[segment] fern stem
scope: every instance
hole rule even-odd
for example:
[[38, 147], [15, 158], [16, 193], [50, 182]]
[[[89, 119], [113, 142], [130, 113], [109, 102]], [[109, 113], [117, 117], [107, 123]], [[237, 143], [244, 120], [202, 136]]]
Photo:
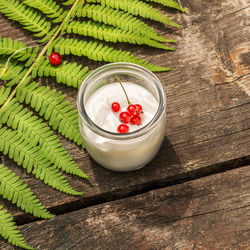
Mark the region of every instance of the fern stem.
[[65, 30], [65, 24], [70, 17], [72, 12], [75, 8], [77, 6], [78, 2], [83, 1], [85, 4], [85, 0], [76, 0], [65, 18], [58, 28], [54, 34], [48, 42], [43, 49], [39, 54], [35, 61], [30, 67], [27, 71], [26, 73], [12, 92], [9, 97], [1, 108], [0, 110], [4, 108], [12, 99], [15, 95], [17, 91], [17, 89], [21, 86], [25, 79], [29, 76], [36, 64], [41, 58], [44, 55], [48, 48], [61, 31], [62, 33], [64, 28]]

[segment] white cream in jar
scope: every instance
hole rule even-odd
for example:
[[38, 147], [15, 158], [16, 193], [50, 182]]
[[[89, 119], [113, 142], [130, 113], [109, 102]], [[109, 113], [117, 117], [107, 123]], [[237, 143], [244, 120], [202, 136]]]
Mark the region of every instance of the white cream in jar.
[[[112, 84], [108, 84], [100, 88], [90, 96], [86, 102], [85, 107], [87, 113], [90, 119], [98, 126], [107, 131], [115, 133], [117, 132], [117, 128], [121, 123], [119, 117], [120, 112], [126, 111], [129, 104], [128, 103], [125, 95], [120, 83], [114, 83]], [[143, 108], [143, 112], [141, 115], [141, 125], [132, 125], [128, 123], [129, 129], [130, 132], [135, 131], [143, 127], [151, 121], [156, 113], [158, 107], [158, 103], [154, 96], [146, 89], [139, 85], [127, 82], [123, 82], [122, 84], [132, 104], [140, 104]], [[121, 108], [119, 112], [112, 112], [111, 106], [113, 102], [117, 102], [120, 104]]]
[[[91, 157], [102, 166], [109, 169], [117, 171], [129, 171], [138, 169], [144, 166], [153, 159], [160, 147], [165, 133], [166, 120], [165, 113], [165, 96], [161, 85], [159, 81], [153, 73], [142, 67], [134, 64], [126, 63], [115, 63], [106, 65], [93, 72], [86, 78], [81, 87], [78, 96], [78, 104], [80, 130], [87, 150]], [[141, 116], [142, 125], [134, 125], [128, 124], [130, 128], [129, 133], [123, 134], [118, 134], [117, 129], [118, 125], [122, 123], [119, 120], [119, 113], [126, 110], [128, 103], [120, 84], [114, 79], [117, 74], [121, 79], [126, 92], [132, 104], [140, 104], [143, 108], [143, 113]], [[112, 102], [118, 102], [121, 106], [121, 111], [116, 113], [112, 111], [111, 106]]]

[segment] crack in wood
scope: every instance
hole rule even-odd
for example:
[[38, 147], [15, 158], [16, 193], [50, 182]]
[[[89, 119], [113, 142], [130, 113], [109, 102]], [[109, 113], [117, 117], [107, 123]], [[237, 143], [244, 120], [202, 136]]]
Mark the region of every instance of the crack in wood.
[[[71, 212], [80, 210], [86, 208], [113, 201], [121, 200], [125, 198], [133, 197], [139, 195], [155, 190], [176, 185], [183, 184], [183, 183], [199, 179], [216, 174], [225, 172], [234, 169], [240, 168], [246, 166], [250, 164], [250, 156], [245, 157], [225, 162], [207, 166], [201, 169], [188, 172], [189, 173], [180, 174], [178, 177], [170, 178], [166, 180], [162, 180], [160, 179], [154, 182], [143, 184], [145, 185], [138, 186], [128, 192], [122, 192], [125, 190], [116, 190], [116, 193], [112, 192], [95, 196], [89, 198], [85, 198], [80, 201], [72, 202], [51, 208], [50, 211], [58, 216]], [[42, 220], [31, 216], [26, 214], [20, 216], [16, 216], [15, 219], [17, 225], [22, 225], [37, 221], [41, 221]]]
[[221, 21], [223, 19], [229, 17], [227, 16], [231, 16], [240, 12], [249, 8], [250, 8], [250, 5], [247, 6], [242, 8], [238, 10], [232, 11], [234, 12], [229, 13], [222, 17], [218, 19], [213, 20], [215, 21]]
[[245, 77], [250, 75], [250, 73], [246, 73], [246, 74], [239, 76], [231, 81], [218, 83], [215, 83], [215, 86], [220, 85], [234, 84], [236, 82]]

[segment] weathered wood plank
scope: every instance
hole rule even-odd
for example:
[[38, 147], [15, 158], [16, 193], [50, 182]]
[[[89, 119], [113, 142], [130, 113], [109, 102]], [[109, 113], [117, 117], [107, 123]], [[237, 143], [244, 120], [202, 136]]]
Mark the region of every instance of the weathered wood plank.
[[[249, 9], [247, 1], [235, 1], [231, 0], [215, 1], [184, 0], [181, 5], [190, 9], [189, 14], [173, 14], [177, 22], [182, 24], [183, 28], [176, 30], [170, 30], [172, 37], [177, 38], [176, 51], [168, 53], [159, 50], [127, 46], [139, 56], [159, 65], [174, 67], [172, 72], [157, 74], [163, 84], [167, 98], [167, 118], [166, 137], [158, 156], [145, 168], [137, 172], [122, 174], [105, 170], [90, 159], [87, 153], [66, 140], [62, 140], [65, 146], [79, 165], [90, 176], [88, 184], [76, 178], [69, 178], [70, 182], [78, 189], [86, 192], [83, 197], [79, 199], [64, 195], [52, 190], [45, 185], [30, 177], [5, 157], [1, 158], [4, 163], [17, 171], [25, 180], [46, 206], [53, 210], [62, 211], [100, 200], [108, 200], [134, 192], [155, 184], [160, 185], [194, 173], [210, 171], [208, 166], [232, 160], [250, 155], [250, 98], [247, 93], [249, 73], [249, 47], [250, 35], [247, 24], [247, 13]], [[23, 31], [16, 25], [1, 18], [0, 27], [6, 27], [0, 33], [4, 36], [10, 35], [21, 40], [30, 40], [30, 36], [25, 38], [28, 33]], [[24, 214], [0, 198], [0, 203], [8, 207], [12, 214], [16, 216]], [[70, 99], [75, 104], [76, 91], [67, 90]], [[167, 36], [166, 27], [160, 26], [161, 32]], [[96, 66], [100, 64], [91, 64]]]
[[[37, 249], [199, 249], [249, 249], [250, 243], [250, 166], [240, 168], [177, 185], [148, 192], [144, 194], [91, 207], [86, 208], [59, 216], [51, 220], [34, 222], [20, 227], [28, 243]], [[0, 240], [0, 248], [13, 249], [4, 242]]]

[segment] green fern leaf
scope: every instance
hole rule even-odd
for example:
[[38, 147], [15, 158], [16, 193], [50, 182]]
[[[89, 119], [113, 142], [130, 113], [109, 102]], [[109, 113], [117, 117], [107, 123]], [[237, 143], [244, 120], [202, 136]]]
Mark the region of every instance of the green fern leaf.
[[32, 173], [36, 178], [42, 180], [46, 184], [60, 191], [68, 194], [77, 195], [83, 194], [74, 190], [69, 184], [63, 175], [62, 176], [58, 169], [53, 166], [51, 166], [50, 162], [46, 159], [40, 151], [39, 147], [31, 145], [29, 140], [27, 140], [23, 134], [17, 131], [13, 131], [4, 127], [0, 129], [0, 151], [2, 151], [4, 155], [8, 155], [9, 158], [14, 160], [18, 165], [22, 165], [24, 169], [26, 169], [28, 173]]
[[154, 8], [150, 5], [142, 1], [138, 0], [87, 0], [88, 3], [99, 3], [103, 6], [105, 6], [120, 10], [122, 10], [133, 15], [138, 16], [139, 16], [167, 24], [173, 26], [177, 27], [181, 27], [181, 26], [171, 21], [169, 17], [163, 15], [161, 12]]
[[121, 28], [122, 29], [141, 34], [145, 36], [158, 41], [165, 42], [166, 40], [164, 37], [160, 36], [149, 26], [135, 17], [130, 14], [123, 11], [117, 10], [112, 8], [99, 5], [89, 4], [85, 4], [81, 10], [78, 9], [77, 12], [78, 17], [87, 17], [96, 21], [106, 24]]
[[20, 41], [14, 40], [16, 41], [12, 41], [12, 39], [8, 38], [1, 38], [0, 36], [0, 55], [11, 55], [13, 59], [14, 58], [20, 61], [24, 61], [28, 60], [25, 65], [25, 66], [29, 66], [33, 63], [37, 56], [39, 51], [39, 47], [37, 47], [34, 49], [30, 48], [32, 47], [26, 48], [28, 47], [26, 43]]
[[148, 2], [153, 2], [161, 4], [167, 7], [169, 7], [177, 9], [183, 12], [185, 12], [188, 10], [183, 8], [178, 4], [178, 3], [173, 0], [144, 0]]
[[83, 146], [82, 138], [79, 130], [78, 121], [78, 115], [77, 110], [72, 107], [68, 101], [61, 102], [66, 97], [60, 92], [56, 92], [55, 88], [51, 91], [49, 87], [40, 86], [39, 88], [37, 83], [34, 82], [30, 84], [22, 87], [18, 89], [16, 97], [20, 103], [24, 102], [31, 105], [37, 112], [47, 120], [54, 130], [58, 130], [62, 135], [78, 144]]
[[0, 165], [0, 193], [3, 197], [3, 198], [8, 200], [15, 204], [20, 208], [24, 210], [25, 212], [30, 213], [37, 217], [46, 219], [54, 217], [54, 215], [47, 211], [45, 207], [41, 204], [37, 198], [33, 193], [27, 186], [27, 184], [24, 184], [22, 180], [13, 172], [9, 169]]
[[[5, 86], [9, 87], [14, 85], [20, 81], [26, 72], [27, 70], [25, 69], [24, 71], [24, 67], [16, 62], [17, 61], [10, 60], [8, 64], [9, 65], [6, 65], [7, 59], [5, 58], [0, 58], [0, 79], [5, 81], [9, 81]], [[12, 80], [10, 81], [8, 80]]]
[[7, 88], [3, 86], [1, 86], [0, 89], [0, 105], [2, 105], [8, 98], [10, 94], [11, 88], [9, 87]]
[[[169, 50], [174, 50], [174, 49], [166, 46], [156, 41], [141, 35], [137, 33], [134, 33], [130, 31], [124, 30], [107, 25], [98, 23], [99, 22], [88, 21], [86, 22], [72, 21], [68, 26], [66, 30], [67, 33], [72, 33], [87, 36], [91, 36], [95, 38], [100, 40], [104, 40], [107, 42], [127, 42], [133, 44], [145, 44], [154, 47]], [[166, 40], [169, 42], [173, 42], [176, 40]]]
[[33, 248], [26, 244], [19, 229], [17, 227], [12, 216], [6, 211], [8, 210], [3, 210], [3, 208], [4, 207], [0, 206], [0, 233], [4, 239], [8, 240], [8, 242], [18, 247], [20, 247], [26, 249], [33, 249]]
[[114, 48], [107, 46], [101, 43], [90, 41], [86, 41], [75, 39], [66, 39], [57, 38], [53, 42], [47, 51], [48, 56], [53, 50], [58, 52], [63, 55], [66, 54], [66, 55], [71, 54], [79, 56], [85, 56], [93, 60], [97, 61], [118, 62], [129, 62], [138, 64], [147, 68], [152, 71], [165, 71], [172, 70], [169, 68], [161, 67], [150, 63], [147, 61], [136, 57], [129, 52], [114, 49]]
[[34, 67], [32, 71], [32, 77], [34, 78], [38, 76], [40, 76], [38, 77], [46, 76], [56, 77], [56, 82], [66, 84], [67, 86], [71, 86], [75, 88], [80, 88], [80, 85], [90, 72], [89, 70], [88, 72], [88, 67], [83, 67], [80, 65], [76, 63], [70, 63], [64, 60], [59, 66], [55, 67], [52, 66], [49, 61], [46, 57], [42, 57], [40, 61]]
[[49, 40], [54, 32], [54, 30], [58, 27], [55, 27], [55, 29], [51, 30], [51, 23], [48, 21], [37, 12], [34, 9], [30, 8], [16, 0], [0, 0], [0, 12], [6, 16], [10, 19], [18, 22], [26, 29], [32, 31], [36, 37], [45, 37], [38, 42], [43, 42]]
[[47, 159], [59, 169], [61, 169], [67, 173], [73, 174], [83, 178], [87, 178], [87, 175], [80, 169], [67, 152], [63, 147], [58, 138], [42, 120], [37, 117], [33, 115], [33, 113], [28, 111], [28, 109], [17, 103], [15, 99], [12, 99], [0, 112], [0, 120], [2, 124], [6, 124], [13, 129], [15, 129], [24, 134], [25, 137], [30, 141], [30, 145], [39, 146], [40, 150]]
[[[69, 63], [65, 60], [59, 67], [54, 67], [49, 64], [49, 60], [43, 57], [39, 61], [34, 67], [32, 71], [32, 77], [34, 78], [38, 76], [47, 76], [56, 77], [57, 82], [66, 84], [68, 86], [72, 86], [78, 89], [85, 77], [89, 74], [88, 67], [81, 68], [83, 67], [79, 64], [73, 63]], [[0, 55], [12, 55], [12, 57], [19, 61], [23, 61], [28, 60], [25, 64], [25, 66], [30, 66], [35, 60], [39, 50], [39, 46], [34, 49], [30, 48], [26, 48], [28, 44], [18, 41], [13, 41], [9, 38], [0, 38]], [[2, 76], [0, 79], [5, 80], [13, 80], [7, 83], [6, 86], [12, 86], [18, 82], [23, 77], [26, 72], [24, 69], [23, 65], [17, 64], [15, 61], [11, 60], [8, 65], [7, 71]], [[4, 67], [5, 67], [6, 59], [2, 57], [0, 60], [0, 76]]]
[[48, 16], [48, 17], [53, 19], [52, 22], [57, 23], [62, 22], [65, 17], [66, 17], [67, 13], [67, 12], [62, 9], [59, 5], [57, 5], [55, 1], [51, 0], [24, 0], [22, 1], [25, 5], [26, 4], [31, 7], [33, 7], [39, 10]]

